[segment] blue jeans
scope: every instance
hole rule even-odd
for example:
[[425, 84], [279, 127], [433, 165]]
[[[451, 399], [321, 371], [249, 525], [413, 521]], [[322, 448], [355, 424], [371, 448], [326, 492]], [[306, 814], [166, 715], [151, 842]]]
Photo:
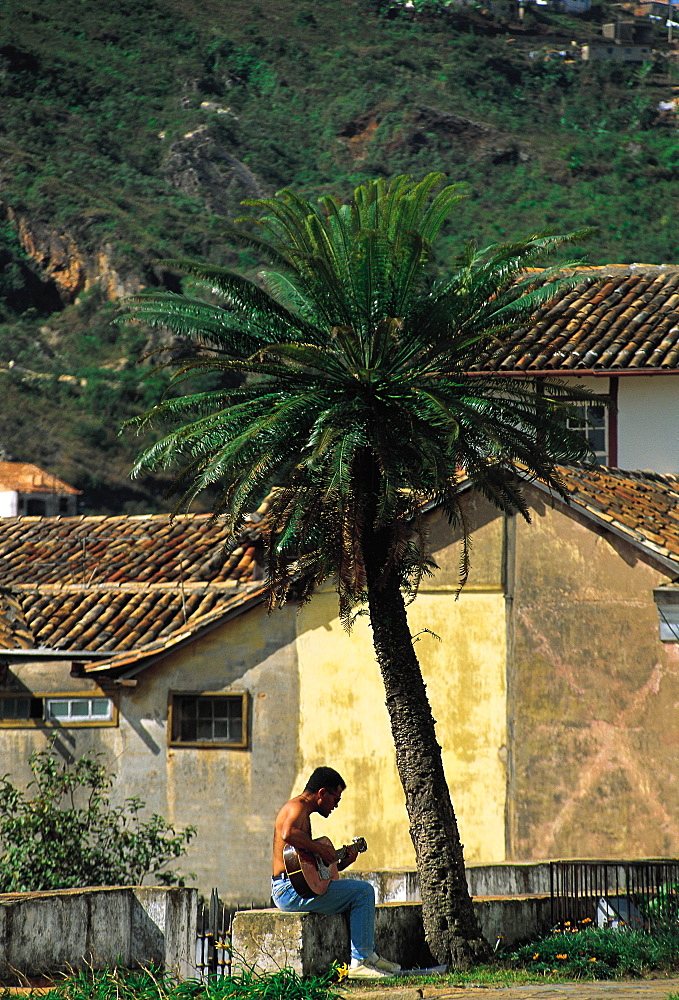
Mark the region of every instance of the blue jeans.
[[330, 881], [325, 894], [307, 899], [300, 896], [292, 886], [288, 878], [272, 882], [272, 897], [275, 904], [279, 909], [290, 912], [310, 912], [324, 914], [332, 914], [349, 911], [351, 950], [351, 958], [361, 962], [374, 952], [374, 932], [375, 894], [372, 885], [366, 881], [342, 878]]

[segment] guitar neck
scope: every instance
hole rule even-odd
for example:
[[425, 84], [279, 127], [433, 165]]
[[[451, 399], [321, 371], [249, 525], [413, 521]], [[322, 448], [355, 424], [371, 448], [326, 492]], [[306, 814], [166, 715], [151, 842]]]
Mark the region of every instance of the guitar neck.
[[345, 845], [337, 851], [334, 864], [345, 859], [350, 848], [356, 849], [358, 853], [364, 853], [367, 849], [367, 844], [363, 838], [355, 838], [351, 845]]

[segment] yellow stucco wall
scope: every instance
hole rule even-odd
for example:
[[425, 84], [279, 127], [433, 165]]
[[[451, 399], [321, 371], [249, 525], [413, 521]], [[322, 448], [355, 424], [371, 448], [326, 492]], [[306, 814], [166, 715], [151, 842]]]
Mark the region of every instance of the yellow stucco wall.
[[[505, 605], [502, 583], [502, 519], [491, 515], [480, 528], [475, 543], [478, 572], [458, 600], [454, 600], [460, 546], [451, 540], [450, 527], [435, 521], [431, 530], [439, 569], [408, 610], [412, 634], [428, 629], [441, 639], [421, 633], [416, 645], [435, 719], [446, 772], [468, 862], [505, 859], [506, 730]], [[337, 768], [349, 784], [340, 808], [326, 821], [316, 821], [315, 834], [326, 833], [338, 845], [359, 834], [367, 839], [370, 851], [358, 859], [357, 867], [365, 869], [413, 866], [414, 856], [379, 669], [375, 660], [367, 617], [359, 618], [350, 636], [338, 621], [336, 593], [326, 590], [318, 592], [298, 617], [297, 650], [300, 698], [299, 767], [295, 790], [300, 791], [313, 767], [326, 763]]]

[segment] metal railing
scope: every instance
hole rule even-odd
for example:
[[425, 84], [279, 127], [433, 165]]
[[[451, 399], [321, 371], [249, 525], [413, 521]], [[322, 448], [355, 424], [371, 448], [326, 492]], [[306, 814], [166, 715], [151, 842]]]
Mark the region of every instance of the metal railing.
[[556, 925], [590, 923], [602, 927], [629, 927], [648, 930], [659, 924], [676, 923], [679, 919], [679, 859], [651, 859], [640, 861], [618, 861], [576, 860], [550, 862], [551, 924]]
[[211, 976], [227, 976], [231, 974], [231, 933], [233, 918], [235, 911], [226, 907], [220, 900], [216, 889], [212, 889], [209, 904], [199, 903], [197, 918], [196, 955], [196, 965], [200, 979], [204, 981]]

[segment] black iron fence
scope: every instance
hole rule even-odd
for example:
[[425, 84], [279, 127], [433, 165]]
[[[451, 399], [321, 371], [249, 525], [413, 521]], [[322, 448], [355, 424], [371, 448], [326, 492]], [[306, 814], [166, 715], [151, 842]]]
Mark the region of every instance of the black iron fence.
[[601, 927], [630, 927], [647, 930], [661, 924], [675, 923], [679, 922], [679, 859], [651, 859], [635, 862], [583, 860], [550, 862], [551, 926], [568, 924], [575, 925], [591, 924]]
[[233, 918], [236, 911], [225, 906], [218, 897], [217, 889], [212, 889], [209, 904], [199, 903], [197, 918], [196, 965], [200, 978], [204, 980], [211, 976], [223, 976], [231, 974], [231, 933]]

